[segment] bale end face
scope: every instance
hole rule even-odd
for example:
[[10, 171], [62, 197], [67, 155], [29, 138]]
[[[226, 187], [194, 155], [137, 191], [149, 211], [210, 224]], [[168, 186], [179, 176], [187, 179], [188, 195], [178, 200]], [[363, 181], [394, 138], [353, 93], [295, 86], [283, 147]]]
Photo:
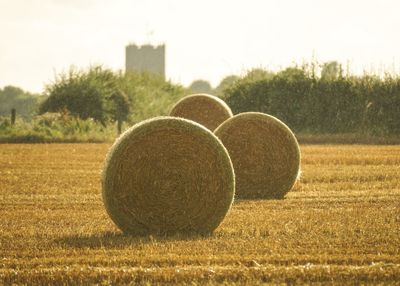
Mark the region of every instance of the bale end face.
[[215, 134], [219, 137], [229, 152], [235, 170], [236, 178], [236, 197], [243, 199], [282, 199], [291, 189], [297, 180], [300, 170], [300, 150], [296, 138], [289, 128], [282, 122], [276, 118], [266, 114], [253, 112], [248, 112], [237, 115], [226, 121], [215, 130]]
[[170, 113], [170, 116], [185, 118], [197, 122], [201, 124], [210, 130], [214, 130], [223, 122], [233, 116], [232, 112], [228, 105], [224, 101], [217, 97], [207, 94], [194, 94], [185, 97], [180, 100], [175, 104]]
[[158, 117], [138, 124], [129, 129], [114, 143], [107, 156], [104, 169], [102, 182], [103, 190], [103, 199], [107, 212], [118, 227], [126, 233], [139, 235], [152, 234], [197, 233], [210, 233], [220, 224], [232, 204], [234, 193], [234, 177], [233, 168], [228, 153], [218, 138], [203, 126], [188, 120], [169, 117]]

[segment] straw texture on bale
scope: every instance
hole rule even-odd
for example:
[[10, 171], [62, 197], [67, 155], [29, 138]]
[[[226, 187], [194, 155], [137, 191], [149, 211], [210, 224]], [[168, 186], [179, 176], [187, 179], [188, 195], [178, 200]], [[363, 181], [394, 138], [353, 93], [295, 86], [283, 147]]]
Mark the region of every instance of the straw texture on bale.
[[214, 132], [221, 140], [228, 151], [235, 169], [236, 187], [236, 198], [247, 199], [282, 199], [286, 194], [294, 185], [300, 173], [300, 151], [298, 143], [294, 135], [286, 125], [275, 117], [266, 114], [254, 112], [247, 112], [235, 116], [221, 124]]
[[194, 95], [189, 95], [183, 98], [176, 103], [170, 112], [170, 116], [185, 118], [197, 122], [201, 124], [210, 130], [214, 130], [223, 122], [233, 116], [232, 112], [228, 105], [224, 101], [217, 97], [207, 94], [192, 94]]
[[212, 232], [220, 223], [228, 212], [233, 201], [235, 185], [233, 167], [227, 151], [219, 139], [210, 131], [199, 124], [189, 120], [171, 117], [157, 117], [138, 124], [130, 128], [117, 139], [107, 155], [103, 172], [102, 185], [102, 192], [104, 204], [109, 215], [116, 225], [125, 233], [140, 235], [151, 234], [197, 233], [204, 234]]

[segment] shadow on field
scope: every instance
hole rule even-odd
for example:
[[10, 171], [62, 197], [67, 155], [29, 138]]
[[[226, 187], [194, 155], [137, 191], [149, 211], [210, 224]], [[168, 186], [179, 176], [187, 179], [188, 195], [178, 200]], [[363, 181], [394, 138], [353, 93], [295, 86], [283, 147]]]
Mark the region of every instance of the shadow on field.
[[186, 241], [203, 240], [208, 238], [213, 235], [179, 234], [159, 236], [154, 235], [138, 236], [125, 234], [121, 232], [106, 232], [90, 235], [73, 235], [58, 239], [54, 241], [57, 245], [65, 247], [84, 248], [100, 248], [104, 247], [111, 248], [117, 248], [125, 246], [130, 246], [151, 244], [158, 243], [165, 243], [177, 241]]

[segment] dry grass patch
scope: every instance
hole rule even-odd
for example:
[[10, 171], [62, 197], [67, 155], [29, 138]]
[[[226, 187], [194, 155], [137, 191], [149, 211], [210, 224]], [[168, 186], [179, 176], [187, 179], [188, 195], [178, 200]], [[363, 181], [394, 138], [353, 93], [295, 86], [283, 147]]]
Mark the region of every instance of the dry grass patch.
[[124, 235], [107, 216], [101, 197], [101, 172], [109, 144], [17, 144], [13, 145], [0, 145], [0, 285], [158, 285], [162, 284], [177, 285], [278, 285], [282, 284], [317, 285], [398, 285], [400, 274], [400, 163], [400, 146], [352, 146], [302, 145], [302, 177], [298, 187], [287, 194], [285, 200], [244, 200], [236, 202], [217, 230], [210, 236], [192, 237], [134, 236]]

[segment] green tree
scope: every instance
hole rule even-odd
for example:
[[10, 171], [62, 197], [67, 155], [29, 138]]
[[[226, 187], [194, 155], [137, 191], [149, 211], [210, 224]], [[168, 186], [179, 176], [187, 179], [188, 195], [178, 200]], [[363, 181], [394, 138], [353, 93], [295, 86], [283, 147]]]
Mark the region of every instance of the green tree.
[[224, 77], [219, 84], [214, 90], [214, 95], [221, 97], [223, 97], [226, 89], [234, 85], [240, 78], [239, 76], [235, 75], [231, 75]]
[[98, 66], [90, 68], [88, 71], [79, 71], [72, 69], [67, 73], [60, 74], [52, 84], [46, 86], [45, 91], [47, 98], [41, 105], [39, 110], [41, 114], [47, 112], [60, 112], [66, 110], [72, 115], [84, 119], [92, 118], [105, 126], [109, 120], [116, 120], [120, 124], [127, 119], [129, 111], [129, 102], [119, 89], [118, 82], [118, 76], [108, 69]]
[[326, 80], [330, 81], [338, 79], [340, 75], [342, 72], [340, 64], [336, 61], [329, 61], [331, 62], [327, 62], [322, 65], [321, 76], [321, 80]]
[[21, 89], [21, 88], [13, 86], [6, 86], [2, 89], [0, 89], [0, 116], [10, 116], [11, 109], [15, 108], [17, 116], [21, 116], [26, 119], [31, 119], [38, 107], [39, 102], [42, 98], [38, 95], [32, 94]]
[[117, 121], [117, 125], [118, 133], [120, 134], [122, 130], [122, 126], [123, 122], [127, 120], [130, 112], [130, 107], [128, 98], [124, 92], [120, 90], [116, 90], [110, 97], [110, 101], [111, 101], [109, 113], [112, 115], [112, 120]]
[[260, 68], [256, 68], [249, 70], [245, 76], [244, 79], [247, 79], [253, 81], [268, 80], [273, 78], [274, 77], [274, 73], [271, 72]]
[[287, 123], [289, 127], [296, 131], [319, 133], [364, 133], [382, 136], [400, 134], [400, 77], [387, 77], [383, 79], [376, 76], [364, 76], [360, 77], [350, 76], [343, 77], [340, 65], [335, 62], [329, 62], [324, 67], [321, 78], [314, 77], [315, 73], [296, 67], [291, 67], [270, 76], [263, 76], [263, 71], [258, 71], [254, 74], [248, 74], [237, 81], [234, 85], [227, 89], [224, 98], [234, 113], [249, 111], [261, 111], [277, 117]]
[[193, 81], [189, 87], [192, 93], [204, 93], [211, 94], [213, 90], [209, 82], [208, 81], [199, 79], [200, 80], [197, 80]]
[[129, 116], [129, 120], [132, 124], [155, 116], [168, 115], [173, 105], [183, 96], [189, 92], [182, 87], [165, 80], [162, 76], [156, 74], [146, 73], [128, 72], [119, 75], [119, 85], [128, 97], [132, 111]]

